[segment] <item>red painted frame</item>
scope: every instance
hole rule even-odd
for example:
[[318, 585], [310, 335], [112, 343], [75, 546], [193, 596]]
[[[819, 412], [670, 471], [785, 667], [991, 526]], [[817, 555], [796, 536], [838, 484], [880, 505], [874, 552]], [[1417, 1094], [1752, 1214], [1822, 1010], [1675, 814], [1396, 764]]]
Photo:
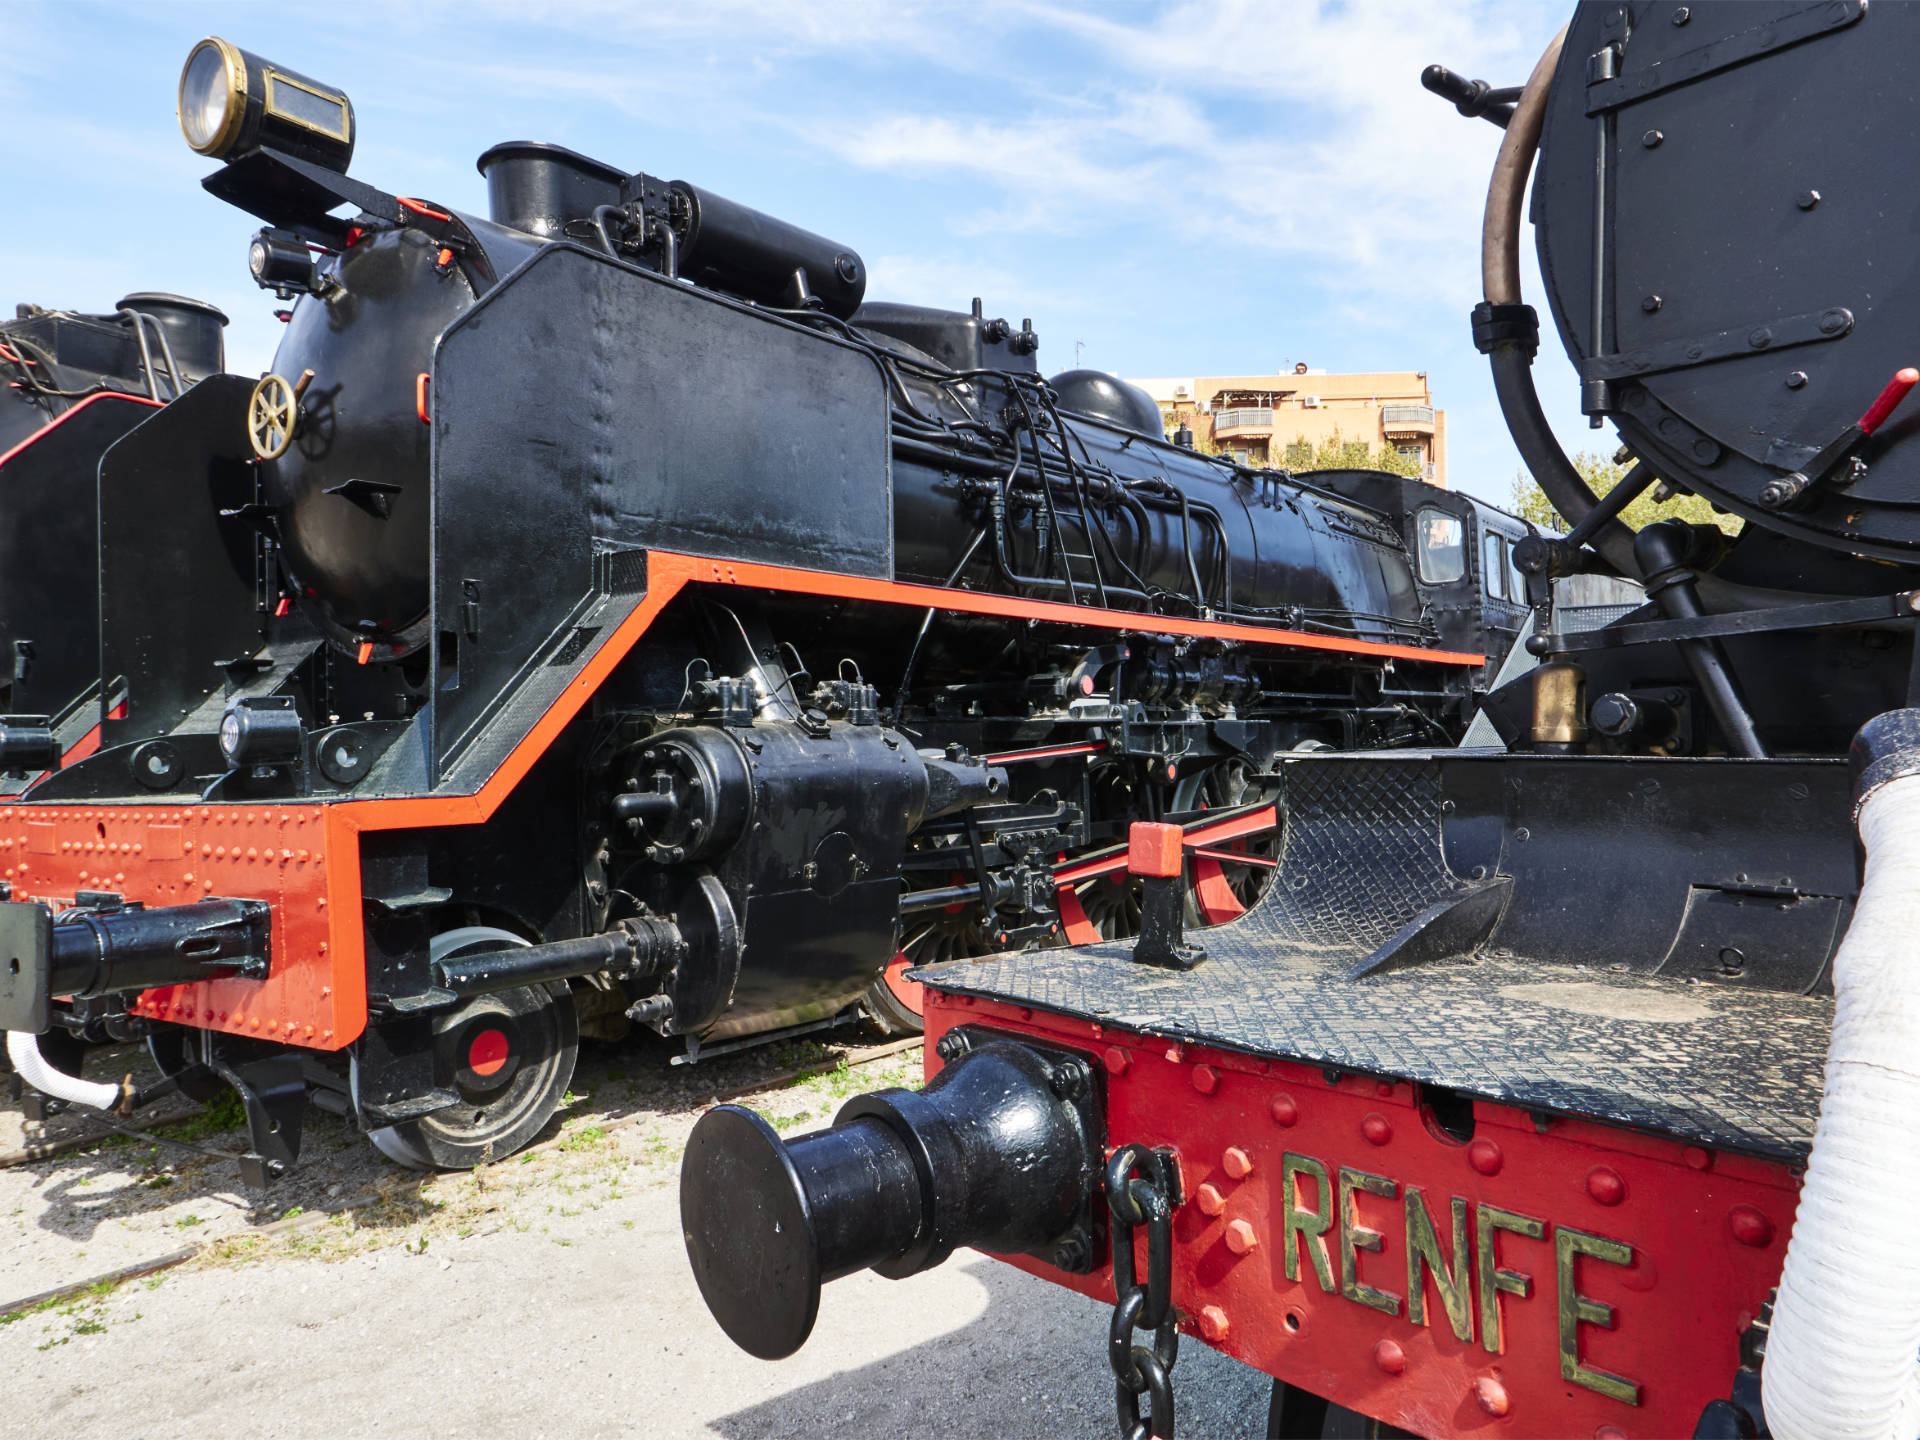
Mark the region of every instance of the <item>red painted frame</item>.
[[[1102, 1063], [1110, 1145], [1137, 1142], [1177, 1150], [1186, 1198], [1175, 1214], [1174, 1298], [1183, 1330], [1256, 1367], [1363, 1413], [1427, 1436], [1689, 1436], [1706, 1401], [1730, 1393], [1739, 1337], [1777, 1281], [1800, 1183], [1788, 1166], [1564, 1117], [1545, 1122], [1515, 1108], [1475, 1100], [1471, 1142], [1442, 1132], [1411, 1082], [1324, 1074], [1314, 1066], [1192, 1046], [1040, 1011], [948, 993], [924, 986], [928, 1075], [938, 1072], [937, 1038], [955, 1024], [985, 1025], [1080, 1048]], [[1408, 1319], [1406, 1196], [1413, 1189], [1434, 1221], [1441, 1262], [1454, 1268], [1452, 1199], [1464, 1201], [1469, 1340], [1457, 1337], [1438, 1286], [1422, 1263], [1423, 1325]], [[1325, 1254], [1335, 1293], [1322, 1292], [1303, 1234], [1292, 1234], [1296, 1275], [1286, 1274], [1280, 1176], [1288, 1153], [1317, 1161], [1335, 1181]], [[1526, 1295], [1496, 1291], [1503, 1335], [1496, 1352], [1482, 1344], [1478, 1220], [1483, 1209], [1543, 1222], [1538, 1240], [1494, 1216], [1497, 1268], [1526, 1278]], [[1391, 1182], [1390, 1197], [1351, 1184], [1353, 1283], [1391, 1297], [1392, 1315], [1341, 1292], [1339, 1167]], [[1573, 1318], [1573, 1360], [1585, 1375], [1604, 1371], [1632, 1382], [1635, 1404], [1562, 1374], [1560, 1246], [1564, 1245], [1582, 1308]], [[1029, 1256], [1008, 1263], [1096, 1298], [1112, 1301], [1110, 1269], [1073, 1277]], [[1631, 1245], [1631, 1264], [1614, 1264], [1583, 1252], [1588, 1237]], [[1292, 1186], [1307, 1209], [1328, 1207], [1310, 1172]], [[1084, 1343], [1103, 1349], [1106, 1337], [1090, 1328]]]

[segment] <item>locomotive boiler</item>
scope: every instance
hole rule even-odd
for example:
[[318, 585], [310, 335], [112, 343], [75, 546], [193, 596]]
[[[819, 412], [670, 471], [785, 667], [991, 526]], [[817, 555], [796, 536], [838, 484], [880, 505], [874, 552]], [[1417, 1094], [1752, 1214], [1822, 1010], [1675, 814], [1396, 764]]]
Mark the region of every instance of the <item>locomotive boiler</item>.
[[[96, 739], [99, 704], [95, 473], [100, 456], [150, 412], [224, 367], [223, 314], [210, 304], [175, 295], [145, 291], [125, 296], [111, 314], [93, 315], [20, 303], [13, 318], [0, 324], [0, 370], [8, 389], [0, 404], [0, 795], [15, 794], [63, 755], [77, 759]], [[106, 709], [119, 703], [113, 677], [107, 677]]]
[[237, 1087], [250, 1114], [249, 1179], [263, 1183], [293, 1163], [308, 1090], [331, 1090], [386, 1153], [410, 1165], [473, 1166], [525, 1145], [565, 1093], [579, 1039], [647, 1026], [699, 1056], [872, 1015], [896, 1030], [920, 1025], [915, 963], [1132, 934], [1151, 919], [1125, 861], [1131, 820], [1174, 825], [1196, 868], [1177, 905], [1196, 924], [1240, 913], [1273, 868], [1275, 757], [1298, 750], [1446, 743], [1461, 734], [1525, 609], [1488, 598], [1481, 531], [1519, 523], [1421, 482], [1357, 471], [1310, 478], [1249, 469], [1166, 442], [1154, 402], [1113, 377], [1078, 370], [1043, 379], [1029, 322], [870, 300], [857, 252], [711, 192], [526, 141], [482, 153], [487, 216], [348, 177], [357, 121], [341, 91], [213, 38], [196, 47], [181, 77], [181, 127], [193, 149], [223, 162], [204, 187], [263, 221], [247, 264], [291, 312], [270, 374], [205, 378], [115, 446], [100, 463], [101, 671], [125, 677], [125, 706], [103, 717], [101, 747], [0, 808], [0, 1017], [23, 1073], [57, 1102], [136, 1108], [144, 1099], [51, 1068], [37, 1036], [146, 1037], [171, 1085]]
[[[701, 1119], [682, 1173], [688, 1257], [717, 1320], [749, 1352], [773, 1358], [798, 1348], [822, 1311], [821, 1283], [863, 1267], [906, 1278], [970, 1243], [1114, 1306], [1111, 1327], [1084, 1339], [1111, 1358], [1121, 1435], [1172, 1437], [1179, 1337], [1197, 1337], [1274, 1375], [1270, 1435], [1907, 1436], [1920, 1412], [1920, 1252], [1909, 1233], [1919, 1000], [1912, 959], [1920, 485], [1909, 202], [1901, 183], [1917, 141], [1906, 118], [1920, 10], [1864, 4], [1610, 2], [1580, 5], [1524, 85], [1498, 88], [1430, 67], [1426, 86], [1505, 131], [1484, 211], [1483, 299], [1471, 321], [1516, 446], [1571, 530], [1521, 542], [1535, 667], [1500, 684], [1485, 706], [1500, 747], [1282, 756], [1271, 786], [1283, 822], [1268, 882], [1244, 915], [1208, 931], [1185, 930], [1175, 897], [1193, 863], [1176, 830], [1136, 823], [1129, 854], [1151, 919], [1136, 942], [1018, 953], [922, 970], [930, 1084], [854, 1098], [829, 1130], [786, 1138], [731, 1106]], [[1635, 459], [1617, 489], [1595, 496], [1554, 440], [1531, 376], [1540, 320], [1520, 292], [1518, 252], [1528, 183], [1550, 318], [1579, 374], [1579, 402]], [[1554, 604], [1554, 578], [1595, 572], [1642, 580], [1647, 603], [1595, 630]], [[1742, 525], [1622, 524], [1629, 501], [1699, 495]]]

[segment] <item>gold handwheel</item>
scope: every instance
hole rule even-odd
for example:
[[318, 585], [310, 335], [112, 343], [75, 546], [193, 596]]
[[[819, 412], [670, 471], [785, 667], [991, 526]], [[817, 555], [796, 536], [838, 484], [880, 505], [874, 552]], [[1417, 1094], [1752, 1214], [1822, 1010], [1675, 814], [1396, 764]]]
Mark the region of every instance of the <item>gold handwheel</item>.
[[299, 403], [296, 389], [277, 373], [268, 373], [261, 378], [252, 391], [248, 407], [247, 428], [249, 440], [254, 451], [262, 460], [274, 460], [284, 454], [291, 444], [298, 419]]

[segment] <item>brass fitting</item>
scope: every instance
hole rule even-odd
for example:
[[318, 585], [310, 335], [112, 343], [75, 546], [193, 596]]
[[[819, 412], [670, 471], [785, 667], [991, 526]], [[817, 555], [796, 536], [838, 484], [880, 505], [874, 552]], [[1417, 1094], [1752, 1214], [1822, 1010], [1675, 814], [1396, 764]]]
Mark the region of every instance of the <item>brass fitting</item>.
[[1585, 672], [1579, 665], [1565, 661], [1550, 661], [1539, 665], [1533, 673], [1533, 716], [1529, 739], [1536, 745], [1570, 746], [1584, 744], [1589, 737], [1584, 696]]

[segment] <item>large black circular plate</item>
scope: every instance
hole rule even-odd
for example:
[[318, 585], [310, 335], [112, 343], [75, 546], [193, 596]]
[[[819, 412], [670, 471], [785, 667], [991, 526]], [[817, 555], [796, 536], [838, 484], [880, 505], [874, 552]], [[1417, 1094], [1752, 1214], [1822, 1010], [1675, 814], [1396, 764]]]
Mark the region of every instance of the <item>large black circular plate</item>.
[[682, 1164], [680, 1201], [683, 1232], [690, 1264], [705, 1302], [730, 1339], [750, 1354], [773, 1361], [795, 1353], [810, 1333], [818, 1312], [821, 1278], [813, 1226], [800, 1177], [775, 1130], [757, 1114], [739, 1107], [722, 1105], [702, 1116], [691, 1134]]
[[[1920, 6], [1761, 0], [1717, 6], [1611, 0], [1581, 5], [1572, 23], [1550, 96], [1534, 187], [1535, 236], [1554, 320], [1575, 364], [1618, 356], [1633, 372], [1616, 382], [1614, 420], [1623, 438], [1660, 474], [1761, 525], [1823, 548], [1911, 562], [1920, 557], [1920, 395], [1910, 399], [1858, 453], [1870, 468], [1849, 490], [1818, 490], [1797, 509], [1770, 511], [1758, 499], [1769, 479], [1800, 467], [1862, 415], [1899, 368], [1920, 362], [1920, 274], [1913, 240], [1920, 211], [1909, 177], [1920, 169], [1920, 108], [1912, 103], [1912, 56], [1920, 51]], [[1607, 181], [1601, 253], [1602, 334], [1594, 336], [1596, 157], [1604, 156]], [[1619, 79], [1589, 84], [1589, 58], [1618, 45]], [[1820, 322], [1839, 310], [1852, 316], [1850, 328]]]

